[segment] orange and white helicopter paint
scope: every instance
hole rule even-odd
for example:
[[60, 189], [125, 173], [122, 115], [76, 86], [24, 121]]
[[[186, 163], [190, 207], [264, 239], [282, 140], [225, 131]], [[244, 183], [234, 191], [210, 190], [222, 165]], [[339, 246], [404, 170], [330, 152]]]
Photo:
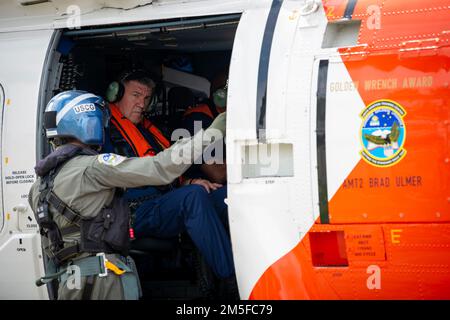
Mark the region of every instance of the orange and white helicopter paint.
[[[266, 131], [264, 143], [292, 143], [292, 148], [280, 148], [281, 157], [292, 158], [292, 173], [285, 176], [243, 182], [232, 166], [229, 196], [233, 239], [241, 292], [250, 299], [450, 299], [450, 156], [449, 25], [450, 1], [358, 0], [324, 0], [315, 17], [308, 16], [289, 31], [289, 20], [299, 13], [288, 9], [288, 3], [282, 3], [274, 33], [267, 88], [267, 102], [263, 127]], [[232, 118], [239, 107], [233, 96], [233, 87], [235, 83], [231, 78], [230, 127], [244, 128], [250, 126]], [[343, 35], [350, 34], [353, 24], [353, 45], [347, 45]], [[286, 45], [280, 45], [282, 33]]]
[[0, 230], [0, 298], [45, 299], [46, 289], [34, 287], [34, 280], [43, 274], [39, 235], [26, 201], [37, 153], [39, 110], [45, 103], [55, 33], [67, 28], [64, 8], [78, 3], [82, 9], [80, 27], [97, 27], [180, 18], [240, 14], [232, 51], [229, 80], [227, 118], [228, 205], [234, 259], [241, 299], [450, 299], [450, 271], [450, 78], [450, 0], [218, 0], [34, 1], [2, 1], [0, 13], [0, 105], [2, 109], [1, 163], [2, 167]]

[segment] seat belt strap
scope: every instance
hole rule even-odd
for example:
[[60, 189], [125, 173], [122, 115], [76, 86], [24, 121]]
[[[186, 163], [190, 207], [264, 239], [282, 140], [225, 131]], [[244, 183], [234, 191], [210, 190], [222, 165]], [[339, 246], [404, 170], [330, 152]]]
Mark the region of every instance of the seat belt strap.
[[113, 272], [117, 275], [121, 275], [127, 271], [121, 269], [108, 260], [107, 260], [105, 264], [107, 269], [112, 271]]

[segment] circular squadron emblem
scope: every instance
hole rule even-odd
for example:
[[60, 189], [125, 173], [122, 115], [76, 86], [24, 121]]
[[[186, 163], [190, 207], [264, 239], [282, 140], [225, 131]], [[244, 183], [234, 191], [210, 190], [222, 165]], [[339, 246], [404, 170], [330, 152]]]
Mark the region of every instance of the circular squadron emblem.
[[372, 165], [380, 167], [386, 167], [394, 165], [400, 161], [406, 154], [406, 150], [403, 148], [406, 137], [406, 129], [403, 119], [407, 112], [396, 102], [388, 100], [378, 100], [367, 106], [361, 114], [363, 121], [360, 134], [363, 147], [361, 154], [362, 158], [367, 162]]

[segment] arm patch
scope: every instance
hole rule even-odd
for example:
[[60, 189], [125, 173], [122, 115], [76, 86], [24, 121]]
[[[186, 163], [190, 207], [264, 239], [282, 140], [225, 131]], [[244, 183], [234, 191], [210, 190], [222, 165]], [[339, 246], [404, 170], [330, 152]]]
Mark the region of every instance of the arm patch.
[[127, 158], [116, 154], [110, 153], [104, 153], [106, 154], [102, 154], [98, 155], [98, 161], [102, 164], [110, 166], [116, 166], [122, 162]]

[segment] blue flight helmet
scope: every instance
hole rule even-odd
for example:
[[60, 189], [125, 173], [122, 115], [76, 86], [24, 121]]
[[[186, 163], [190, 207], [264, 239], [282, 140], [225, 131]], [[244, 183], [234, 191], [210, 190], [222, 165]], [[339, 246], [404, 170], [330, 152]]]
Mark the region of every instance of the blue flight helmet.
[[58, 94], [51, 99], [46, 107], [44, 115], [44, 125], [48, 139], [59, 138], [74, 138], [87, 145], [104, 145], [104, 128], [109, 124], [109, 111], [103, 98], [94, 94], [85, 91], [75, 90], [70, 90]]

